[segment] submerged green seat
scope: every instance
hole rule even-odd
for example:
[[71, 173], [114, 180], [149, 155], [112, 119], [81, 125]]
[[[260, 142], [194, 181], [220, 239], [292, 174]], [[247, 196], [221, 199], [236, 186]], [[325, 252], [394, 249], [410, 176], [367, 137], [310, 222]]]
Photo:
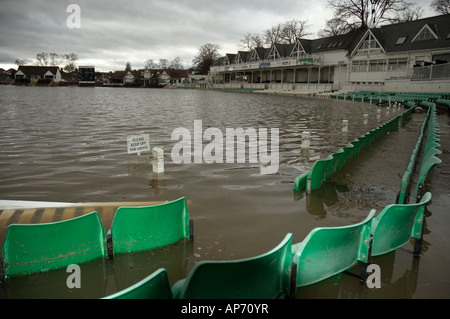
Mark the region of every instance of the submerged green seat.
[[189, 215], [186, 198], [183, 197], [174, 201], [162, 204], [150, 206], [130, 207], [122, 207], [118, 208], [114, 217], [111, 228], [111, 233], [113, 254], [141, 251], [163, 246], [173, 243], [190, 236], [189, 221]]
[[167, 269], [161, 268], [135, 284], [123, 290], [103, 298], [101, 299], [172, 299], [172, 293], [168, 278]]
[[372, 250], [372, 256], [376, 256], [384, 254], [394, 250], [402, 246], [408, 242], [411, 237], [418, 239], [420, 239], [422, 235], [423, 218], [425, 205], [431, 200], [431, 193], [426, 192], [419, 203], [409, 204], [392, 204], [385, 207], [373, 221], [372, 226], [373, 243]]
[[5, 277], [42, 272], [63, 268], [73, 264], [80, 264], [100, 258], [107, 257], [107, 246], [105, 232], [98, 213], [92, 211], [91, 213], [71, 219], [53, 223], [33, 224], [11, 224], [7, 229], [2, 249], [2, 254]]
[[298, 287], [310, 285], [342, 272], [350, 268], [359, 261], [366, 263], [368, 262], [370, 245], [370, 229], [375, 210], [371, 210], [368, 216], [361, 222], [353, 225], [338, 227], [328, 227], [316, 228], [311, 231], [302, 242], [293, 245], [293, 251], [294, 255], [293, 260], [297, 265], [297, 277], [296, 282]]
[[272, 299], [292, 296], [293, 292], [291, 289], [295, 289], [295, 284], [291, 284], [291, 271], [296, 267], [291, 267], [292, 261], [292, 234], [288, 233], [281, 243], [270, 251], [264, 254], [251, 258], [227, 261], [201, 261], [195, 265], [186, 278], [178, 281], [172, 286], [173, 296], [178, 299]]

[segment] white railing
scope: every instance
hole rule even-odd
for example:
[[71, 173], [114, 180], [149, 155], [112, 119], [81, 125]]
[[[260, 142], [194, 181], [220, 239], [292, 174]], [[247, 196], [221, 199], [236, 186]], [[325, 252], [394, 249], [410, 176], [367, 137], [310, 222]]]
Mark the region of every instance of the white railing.
[[413, 68], [413, 72], [411, 77], [413, 80], [432, 79], [450, 78], [450, 63], [446, 63], [444, 64], [440, 64], [421, 67], [415, 67]]

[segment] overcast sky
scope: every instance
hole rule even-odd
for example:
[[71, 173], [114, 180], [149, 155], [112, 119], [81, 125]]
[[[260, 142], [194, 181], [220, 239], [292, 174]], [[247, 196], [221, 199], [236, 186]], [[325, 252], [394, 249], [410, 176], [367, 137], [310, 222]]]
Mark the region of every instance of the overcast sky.
[[[68, 53], [77, 53], [79, 57], [77, 65], [94, 65], [97, 71], [106, 71], [123, 70], [129, 60], [133, 69], [143, 68], [146, 60], [173, 59], [180, 56], [184, 67], [191, 66], [192, 60], [202, 45], [210, 43], [219, 45], [221, 55], [238, 52], [240, 39], [247, 33], [252, 32], [259, 33], [277, 24], [294, 19], [308, 21], [313, 39], [318, 31], [325, 27], [326, 20], [332, 18], [332, 13], [327, 7], [327, 0], [127, 0], [0, 0], [0, 67], [4, 68], [17, 67], [14, 63], [17, 58], [24, 59], [27, 65], [35, 64], [36, 54], [42, 52], [63, 54]], [[67, 12], [69, 4], [76, 4], [80, 9], [80, 28], [70, 28], [66, 22], [77, 22], [73, 18], [74, 11]], [[424, 17], [436, 15], [429, 7], [431, 0], [415, 0], [425, 11]]]

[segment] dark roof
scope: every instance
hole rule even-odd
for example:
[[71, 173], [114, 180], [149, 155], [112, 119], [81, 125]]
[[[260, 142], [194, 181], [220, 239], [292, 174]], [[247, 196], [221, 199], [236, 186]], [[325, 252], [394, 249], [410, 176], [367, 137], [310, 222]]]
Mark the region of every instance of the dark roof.
[[[450, 33], [450, 14], [447, 14], [408, 22], [383, 26], [380, 28], [384, 42], [383, 46], [386, 52], [412, 51], [425, 49], [450, 48], [450, 41], [449, 37]], [[412, 42], [412, 41], [425, 25], [428, 25], [433, 32], [438, 36], [438, 39], [417, 41]], [[402, 37], [406, 37], [404, 44], [396, 44], [398, 39]]]
[[240, 60], [238, 61], [240, 62], [248, 62], [250, 59], [251, 55], [251, 51], [238, 51], [238, 52], [235, 58]]
[[264, 60], [268, 58], [268, 54], [270, 53], [270, 48], [257, 47], [252, 51], [255, 52], [260, 60]]
[[21, 71], [26, 75], [30, 76], [35, 75], [42, 76], [49, 71], [54, 75], [56, 75], [56, 74], [59, 69], [59, 67], [55, 66], [19, 66], [18, 71]]
[[[226, 64], [234, 64], [235, 58], [236, 58], [236, 54], [231, 54], [230, 53], [226, 54], [225, 65]], [[227, 58], [228, 60], [227, 62], [226, 60]]]
[[315, 54], [323, 52], [335, 51], [340, 50], [346, 50], [349, 52], [353, 51], [353, 50], [367, 31], [368, 30], [357, 30], [346, 34], [333, 36], [314, 40], [303, 40], [302, 44], [306, 51], [310, 54]]
[[213, 62], [212, 66], [218, 66], [223, 65], [225, 64], [224, 60], [225, 62], [225, 57], [220, 57], [218, 58]]
[[[450, 49], [450, 14], [446, 14], [402, 23], [386, 25], [377, 28], [356, 30], [346, 34], [317, 39], [312, 40], [306, 39], [300, 39], [300, 43], [307, 54], [316, 54], [333, 51], [342, 50], [347, 51], [348, 55], [352, 53], [364, 37], [370, 32], [378, 41], [386, 53], [393, 52], [402, 52], [431, 49]], [[438, 39], [416, 41], [412, 41], [425, 25], [437, 35]], [[287, 57], [292, 51], [294, 45], [286, 45], [276, 44], [275, 46], [282, 57]], [[261, 60], [267, 59], [271, 48], [254, 48]], [[236, 54], [227, 54], [230, 63], [233, 64]], [[405, 38], [404, 41], [399, 41], [403, 44], [397, 44], [400, 38]], [[218, 60], [216, 66], [223, 62], [223, 60]], [[291, 51], [287, 52], [290, 48]]]
[[121, 79], [129, 72], [127, 71], [115, 71], [111, 76], [110, 78], [113, 79]]

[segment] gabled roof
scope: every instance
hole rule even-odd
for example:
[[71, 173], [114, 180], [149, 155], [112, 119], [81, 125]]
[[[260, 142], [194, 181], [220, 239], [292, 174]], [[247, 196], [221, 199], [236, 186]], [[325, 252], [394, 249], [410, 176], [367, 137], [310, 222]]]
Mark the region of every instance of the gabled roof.
[[251, 51], [238, 51], [238, 52], [235, 58], [235, 63], [239, 63], [248, 62], [250, 59], [251, 55]]
[[46, 74], [48, 72], [50, 72], [54, 75], [56, 75], [59, 69], [59, 67], [55, 66], [19, 66], [18, 71], [20, 71], [26, 75], [29, 76], [42, 76]]
[[361, 49], [362, 44], [370, 37], [374, 38], [383, 52], [387, 52], [384, 48], [384, 40], [380, 29], [374, 28], [372, 29], [368, 29], [363, 33], [358, 42], [354, 41], [353, 41], [352, 45], [352, 49], [348, 51], [348, 55], [354, 55], [357, 51]]
[[213, 66], [220, 66], [225, 64], [225, 57], [220, 57], [214, 61], [212, 65]]
[[278, 57], [284, 58], [289, 57], [296, 44], [274, 44], [271, 49], [273, 51], [275, 51], [278, 55]]
[[[402, 23], [383, 26], [380, 28], [384, 39], [384, 47], [387, 52], [412, 51], [427, 49], [450, 48], [450, 40], [448, 37], [450, 34], [450, 15], [448, 14]], [[429, 27], [432, 32], [436, 34], [437, 39], [417, 41], [412, 41], [422, 30], [425, 26]], [[400, 38], [406, 38], [403, 43], [396, 44]]]
[[234, 64], [235, 58], [236, 58], [236, 54], [233, 54], [227, 53], [225, 57], [225, 64]]
[[253, 61], [263, 60], [267, 59], [270, 51], [270, 48], [267, 48], [259, 47], [254, 49], [253, 48], [250, 60]]
[[[336, 51], [341, 50], [345, 50], [349, 52], [352, 52], [367, 32], [367, 30], [358, 30], [356, 31], [350, 32], [342, 35], [338, 35], [314, 40], [309, 40], [304, 41], [303, 47], [308, 49], [308, 54], [317, 54], [323, 52]], [[308, 41], [308, 43], [305, 42]]]
[[[335, 51], [344, 51], [348, 55], [352, 54], [366, 38], [369, 35], [373, 36], [385, 53], [406, 52], [424, 50], [441, 49], [450, 50], [450, 14], [446, 14], [402, 23], [386, 25], [376, 28], [355, 30], [346, 34], [317, 39], [312, 40], [306, 39], [300, 39], [300, 44], [306, 54], [311, 55]], [[275, 44], [270, 48], [257, 48], [251, 51], [251, 56], [247, 60], [248, 62], [253, 61], [266, 60], [269, 56], [273, 58], [275, 49], [278, 56], [285, 57], [291, 56], [296, 44], [288, 45]], [[429, 30], [433, 36], [435, 35], [438, 39], [424, 40], [419, 40], [415, 37], [424, 29]], [[232, 64], [237, 54], [228, 54], [221, 60], [220, 58], [215, 65], [219, 65], [228, 59], [228, 64]]]
[[123, 79], [128, 72], [129, 71], [115, 71], [111, 76], [110, 78], [113, 79]]

